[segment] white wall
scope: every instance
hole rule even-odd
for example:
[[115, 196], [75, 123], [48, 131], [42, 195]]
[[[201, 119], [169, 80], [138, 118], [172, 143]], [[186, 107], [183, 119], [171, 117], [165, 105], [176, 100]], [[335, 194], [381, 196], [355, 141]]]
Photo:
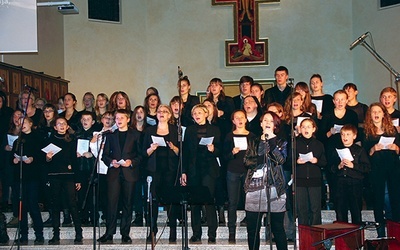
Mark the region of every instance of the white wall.
[[116, 90], [125, 90], [131, 98], [133, 105], [142, 104], [145, 90], [150, 85], [157, 87], [161, 92], [162, 101], [166, 103], [176, 93], [177, 68], [179, 64], [192, 81], [192, 92], [199, 90], [204, 91], [211, 77], [218, 77], [224, 80], [237, 80], [243, 75], [250, 75], [256, 78], [272, 78], [276, 67], [283, 64], [289, 68], [291, 76], [297, 81], [308, 81], [312, 73], [320, 73], [324, 78], [326, 92], [331, 93], [346, 82], [353, 80], [352, 63], [352, 53], [347, 49], [353, 38], [351, 2], [347, 0], [324, 1], [306, 0], [282, 0], [280, 4], [264, 4], [260, 6], [260, 37], [269, 37], [270, 55], [270, 66], [225, 68], [224, 63], [224, 41], [233, 38], [233, 8], [228, 6], [212, 6], [211, 0], [121, 0], [122, 8], [122, 24], [115, 24], [91, 22], [87, 18], [87, 1], [75, 2], [81, 11], [79, 15], [65, 16], [65, 77], [71, 81], [70, 88], [80, 100], [84, 92], [91, 90], [95, 94], [103, 91], [109, 95]]
[[[400, 35], [399, 31], [400, 17], [400, 6], [379, 10], [377, 0], [353, 0], [353, 40], [369, 30], [372, 33], [373, 43], [371, 42], [369, 36], [366, 40], [370, 45], [375, 44], [375, 49], [379, 55], [389, 63], [395, 70], [400, 71], [400, 53], [399, 47]], [[354, 81], [360, 88], [360, 100], [368, 104], [379, 100], [379, 93], [384, 87], [391, 86], [395, 88], [394, 82], [394, 78], [384, 66], [366, 49], [362, 46], [358, 46], [352, 50], [354, 69]]]

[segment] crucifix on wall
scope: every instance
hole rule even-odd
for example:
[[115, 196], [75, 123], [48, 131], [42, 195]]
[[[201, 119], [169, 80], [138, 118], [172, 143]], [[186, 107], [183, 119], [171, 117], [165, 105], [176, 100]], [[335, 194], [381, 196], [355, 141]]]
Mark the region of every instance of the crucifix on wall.
[[259, 4], [264, 3], [273, 3], [280, 2], [280, 0], [212, 0], [212, 5], [233, 5], [234, 13], [234, 40], [225, 41], [225, 56], [226, 66], [242, 66], [265, 65], [269, 65], [268, 56], [268, 39], [260, 39], [258, 36], [258, 24]]

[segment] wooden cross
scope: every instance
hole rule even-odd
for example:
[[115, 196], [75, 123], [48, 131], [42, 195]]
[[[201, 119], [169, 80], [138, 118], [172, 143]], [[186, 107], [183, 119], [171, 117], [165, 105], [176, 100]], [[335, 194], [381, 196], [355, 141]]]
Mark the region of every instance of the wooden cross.
[[225, 44], [226, 66], [267, 65], [269, 64], [268, 57], [268, 39], [259, 39], [258, 34], [259, 4], [264, 3], [273, 3], [280, 2], [280, 0], [212, 0], [212, 5], [234, 5], [234, 40], [226, 41]]

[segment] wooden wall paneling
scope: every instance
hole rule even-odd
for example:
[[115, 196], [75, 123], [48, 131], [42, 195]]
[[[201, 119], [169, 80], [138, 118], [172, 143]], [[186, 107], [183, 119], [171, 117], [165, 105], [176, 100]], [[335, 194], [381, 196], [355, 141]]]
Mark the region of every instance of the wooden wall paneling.
[[5, 82], [0, 82], [0, 90], [1, 90], [6, 93], [10, 92], [9, 91], [9, 71], [5, 69], [1, 69], [0, 67], [0, 76], [4, 81]]
[[44, 79], [43, 84], [43, 96], [49, 103], [51, 100], [51, 83], [49, 79]]
[[21, 73], [14, 71], [12, 71], [11, 74], [12, 74], [11, 89], [12, 93], [18, 95], [21, 91]]
[[60, 97], [63, 96], [67, 93], [68, 93], [68, 87], [67, 83], [61, 82], [60, 83], [60, 94], [59, 92], [60, 96], [59, 94]]
[[52, 85], [52, 89], [51, 102], [54, 104], [56, 104], [59, 96], [60, 96], [59, 91], [60, 87], [59, 89], [59, 82], [53, 82]]
[[38, 77], [34, 76], [33, 79], [33, 87], [38, 90], [37, 91], [36, 96], [41, 97], [43, 96], [42, 81], [42, 79]]

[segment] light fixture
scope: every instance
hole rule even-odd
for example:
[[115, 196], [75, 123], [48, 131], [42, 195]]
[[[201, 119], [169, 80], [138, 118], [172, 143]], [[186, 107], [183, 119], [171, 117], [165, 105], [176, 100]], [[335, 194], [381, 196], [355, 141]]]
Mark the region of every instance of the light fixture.
[[38, 2], [37, 5], [39, 7], [57, 7], [59, 12], [62, 14], [79, 14], [79, 10], [78, 9], [72, 2], [68, 1], [61, 1], [57, 2]]

